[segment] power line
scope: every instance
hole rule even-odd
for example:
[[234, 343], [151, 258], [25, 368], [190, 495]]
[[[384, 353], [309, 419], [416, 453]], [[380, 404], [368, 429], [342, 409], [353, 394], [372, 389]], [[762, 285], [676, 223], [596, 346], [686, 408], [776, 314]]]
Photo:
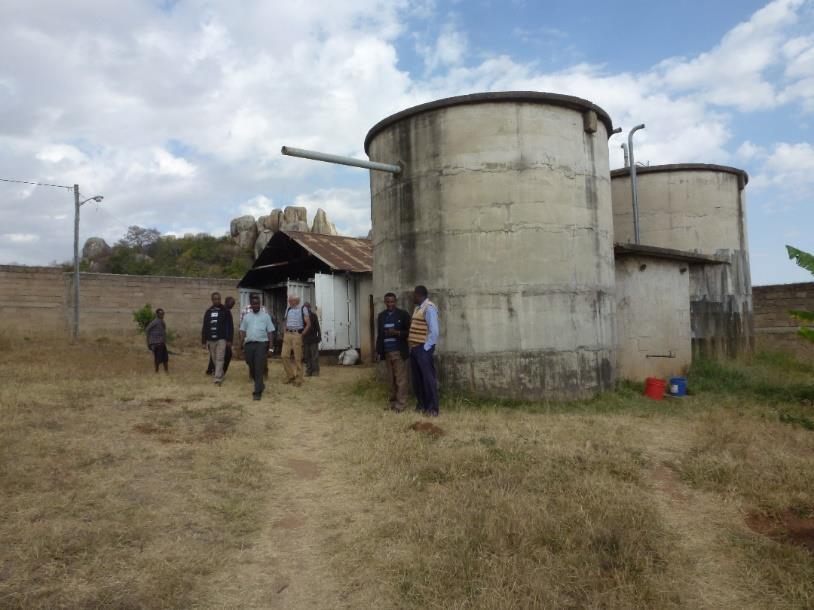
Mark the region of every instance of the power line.
[[0, 178], [0, 181], [12, 183], [19, 183], [32, 185], [39, 186], [53, 187], [58, 188], [73, 189], [73, 186], [69, 186], [53, 184], [36, 182], [20, 180]]

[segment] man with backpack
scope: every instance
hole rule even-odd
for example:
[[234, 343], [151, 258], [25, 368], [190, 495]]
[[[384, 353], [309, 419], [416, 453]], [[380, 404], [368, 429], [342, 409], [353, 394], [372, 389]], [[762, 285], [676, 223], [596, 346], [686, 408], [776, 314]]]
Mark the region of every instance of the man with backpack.
[[[301, 386], [304, 380], [302, 360], [303, 356], [303, 334], [308, 333], [311, 323], [309, 309], [304, 306], [300, 306], [300, 297], [296, 295], [289, 295], [288, 304], [284, 317], [284, 335], [282, 351], [281, 355], [286, 377], [285, 383]], [[293, 352], [293, 363], [291, 357]]]
[[310, 377], [313, 376], [319, 376], [320, 369], [319, 356], [319, 346], [321, 339], [321, 331], [318, 317], [315, 311], [311, 307], [310, 303], [304, 303], [304, 309], [309, 311], [310, 324], [307, 331], [304, 331], [302, 337], [304, 357], [303, 357], [306, 367], [305, 375]]

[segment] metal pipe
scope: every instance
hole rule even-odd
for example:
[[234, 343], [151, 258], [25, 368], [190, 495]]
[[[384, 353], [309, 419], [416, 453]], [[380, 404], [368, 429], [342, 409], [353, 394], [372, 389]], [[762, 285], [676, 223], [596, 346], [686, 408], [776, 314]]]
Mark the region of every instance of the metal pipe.
[[284, 155], [350, 166], [363, 168], [371, 170], [383, 171], [397, 174], [402, 171], [402, 167], [398, 165], [362, 160], [350, 157], [330, 154], [296, 148], [287, 146], [283, 146], [280, 151]]
[[631, 186], [634, 228], [634, 234], [635, 244], [640, 244], [639, 212], [638, 207], [637, 181], [636, 168], [633, 145], [633, 136], [636, 131], [645, 128], [645, 124], [641, 124], [632, 128], [628, 134], [628, 151], [630, 167]]
[[622, 142], [621, 147], [623, 149], [624, 157], [624, 166], [625, 168], [629, 167], [629, 159], [628, 148], [627, 143]]

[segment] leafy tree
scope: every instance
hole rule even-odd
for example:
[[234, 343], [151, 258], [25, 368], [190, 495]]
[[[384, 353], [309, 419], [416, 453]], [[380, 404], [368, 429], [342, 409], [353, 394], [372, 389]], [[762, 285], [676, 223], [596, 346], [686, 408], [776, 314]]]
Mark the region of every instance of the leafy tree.
[[[228, 236], [218, 237], [205, 234], [189, 235], [182, 237], [160, 236], [157, 230], [132, 226], [125, 237], [118, 241], [109, 254], [94, 260], [94, 271], [130, 275], [155, 275], [193, 277], [218, 277], [239, 278], [250, 268], [253, 262], [252, 253], [239, 247]], [[72, 266], [66, 262], [64, 267], [69, 270]]]
[[120, 245], [135, 249], [144, 254], [148, 253], [149, 249], [160, 239], [161, 235], [157, 229], [151, 228], [145, 228], [134, 225], [128, 227], [127, 233], [119, 242]]
[[[814, 342], [814, 329], [810, 325], [814, 324], [814, 311], [798, 310], [790, 310], [789, 313], [803, 323], [810, 326], [802, 326], [798, 331], [799, 334], [808, 340]], [[790, 259], [795, 261], [797, 265], [805, 269], [814, 274], [814, 255], [808, 253], [788, 245], [786, 246]]]

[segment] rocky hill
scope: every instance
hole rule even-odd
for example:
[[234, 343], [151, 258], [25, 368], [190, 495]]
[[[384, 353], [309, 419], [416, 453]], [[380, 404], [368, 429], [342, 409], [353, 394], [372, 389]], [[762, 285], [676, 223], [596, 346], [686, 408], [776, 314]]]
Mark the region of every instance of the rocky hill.
[[[85, 271], [138, 275], [154, 275], [208, 277], [241, 277], [250, 267], [276, 231], [283, 230], [310, 232], [328, 235], [338, 235], [336, 228], [321, 208], [309, 226], [306, 207], [290, 206], [283, 209], [273, 209], [270, 214], [258, 218], [248, 215], [232, 219], [228, 236], [218, 237], [205, 234], [188, 234], [181, 237], [160, 234], [159, 230], [133, 226], [129, 227], [127, 234], [112, 247], [99, 237], [91, 237], [84, 243], [80, 268]], [[72, 269], [72, 265], [66, 263], [63, 268]]]

